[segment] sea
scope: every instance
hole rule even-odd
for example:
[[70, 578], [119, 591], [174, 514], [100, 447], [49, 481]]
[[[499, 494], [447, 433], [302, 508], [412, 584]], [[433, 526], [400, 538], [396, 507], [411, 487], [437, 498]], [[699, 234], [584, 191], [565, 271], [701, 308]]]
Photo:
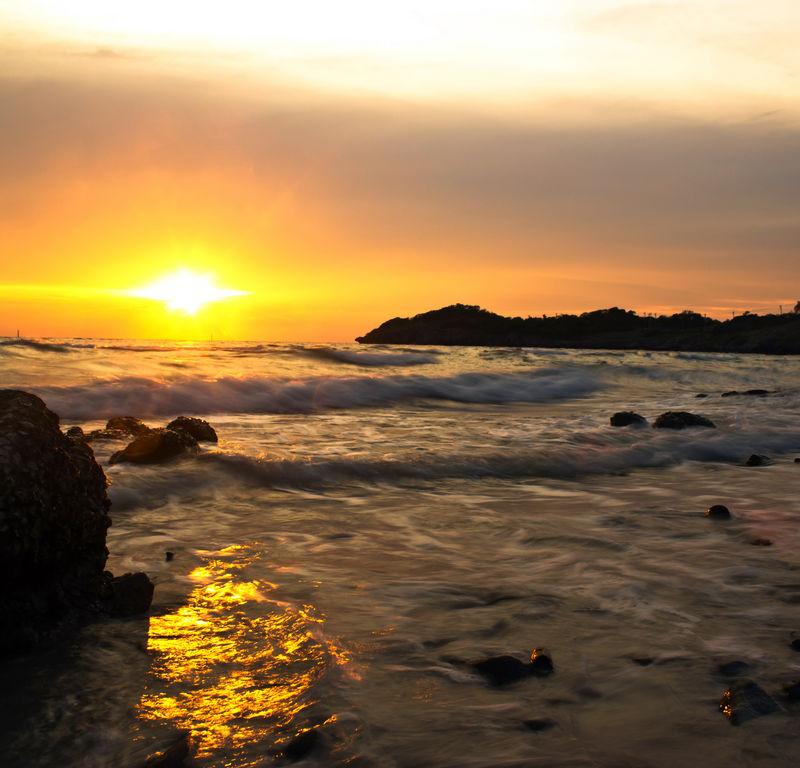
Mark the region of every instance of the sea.
[[[1, 666], [0, 764], [7, 768], [137, 768], [190, 733], [192, 752], [185, 765], [219, 768], [289, 765], [367, 768], [631, 768], [795, 766], [800, 754], [800, 704], [784, 692], [800, 675], [800, 570], [800, 372], [797, 357], [672, 352], [288, 343], [167, 342], [83, 339], [0, 340], [0, 385], [36, 393], [59, 415], [62, 428], [100, 429], [109, 417], [133, 415], [156, 427], [180, 415], [200, 416], [216, 428], [219, 444], [203, 443], [200, 454], [155, 467], [108, 463], [126, 441], [94, 441], [92, 450], [108, 477], [111, 520], [108, 567], [116, 575], [144, 570], [156, 585], [150, 616], [99, 620]], [[526, 661], [535, 647], [552, 658], [553, 673], [492, 686], [475, 664], [502, 655]], [[719, 707], [724, 692], [742, 677], [753, 681], [774, 704], [774, 711], [734, 724]], [[716, 428], [654, 429], [653, 420], [665, 411], [688, 411], [711, 419]], [[617, 411], [636, 411], [647, 425], [612, 428], [609, 418]], [[729, 507], [730, 521], [706, 517], [715, 503]], [[758, 467], [746, 464], [751, 454], [766, 457]]]

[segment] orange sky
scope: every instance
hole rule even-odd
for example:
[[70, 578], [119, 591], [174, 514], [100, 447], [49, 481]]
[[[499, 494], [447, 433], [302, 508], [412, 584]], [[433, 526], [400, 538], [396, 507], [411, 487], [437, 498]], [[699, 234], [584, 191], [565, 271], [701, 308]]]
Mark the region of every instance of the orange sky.
[[[790, 30], [800, 28], [796, 2], [684, 2], [409, 2], [386, 18], [372, 4], [348, 0], [340, 4], [302, 2], [292, 9], [266, 11], [263, 3], [232, 0], [221, 19], [184, 2], [139, 2], [112, 14], [103, 3], [28, 0], [0, 6], [0, 335], [172, 338], [226, 338], [347, 341], [386, 320], [461, 301], [512, 315], [584, 311], [615, 305], [643, 312], [699, 311], [722, 317], [733, 311], [775, 311], [800, 299], [800, 101], [798, 48]], [[181, 267], [214, 276], [217, 285], [248, 294], [222, 299], [190, 315], [129, 293]]]

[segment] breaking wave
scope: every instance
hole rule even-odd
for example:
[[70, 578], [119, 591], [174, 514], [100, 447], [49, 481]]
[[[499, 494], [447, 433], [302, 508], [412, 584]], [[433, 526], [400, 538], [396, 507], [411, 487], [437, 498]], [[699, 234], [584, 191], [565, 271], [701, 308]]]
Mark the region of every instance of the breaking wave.
[[304, 413], [324, 410], [384, 406], [414, 399], [432, 399], [471, 403], [538, 402], [585, 396], [600, 388], [600, 383], [584, 371], [560, 368], [539, 370], [524, 374], [468, 373], [438, 377], [405, 375], [334, 377], [313, 377], [297, 379], [255, 377], [248, 378], [226, 377], [215, 379], [183, 378], [166, 381], [140, 377], [129, 377], [64, 387], [39, 387], [34, 390], [51, 408], [64, 417], [75, 419], [96, 419], [128, 414], [144, 417], [179, 414], [250, 413]]

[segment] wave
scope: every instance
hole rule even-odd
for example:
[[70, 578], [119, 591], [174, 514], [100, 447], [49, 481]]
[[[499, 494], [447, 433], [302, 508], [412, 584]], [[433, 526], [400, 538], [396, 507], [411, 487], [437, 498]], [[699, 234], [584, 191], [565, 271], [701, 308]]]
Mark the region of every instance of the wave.
[[337, 362], [367, 367], [400, 366], [414, 366], [426, 364], [434, 364], [438, 362], [433, 355], [414, 351], [382, 352], [358, 352], [327, 347], [310, 347], [302, 349], [305, 353], [316, 357]]
[[76, 347], [80, 345], [55, 343], [39, 341], [31, 339], [13, 338], [0, 341], [0, 346], [12, 348], [19, 347], [33, 349], [39, 351], [43, 351], [63, 353], [69, 352], [71, 347]]
[[74, 419], [99, 419], [128, 414], [143, 417], [183, 414], [248, 413], [307, 413], [321, 410], [384, 406], [415, 399], [445, 400], [467, 403], [541, 402], [587, 396], [602, 386], [584, 371], [556, 368], [516, 374], [470, 373], [438, 377], [411, 375], [332, 377], [313, 377], [298, 379], [254, 377], [248, 378], [224, 377], [216, 379], [183, 378], [166, 381], [140, 377], [128, 377], [112, 380], [102, 380], [86, 385], [37, 387], [32, 390], [46, 401], [49, 407], [63, 417]]
[[607, 437], [603, 444], [592, 444], [596, 440], [603, 440], [603, 435], [593, 433], [591, 442], [551, 444], [526, 451], [503, 452], [498, 450], [467, 454], [433, 455], [427, 451], [417, 456], [396, 460], [351, 458], [270, 459], [258, 458], [239, 453], [220, 451], [205, 453], [176, 465], [168, 474], [158, 470], [142, 482], [146, 485], [191, 489], [197, 481], [190, 478], [201, 475], [209, 482], [215, 482], [214, 474], [218, 472], [237, 483], [280, 488], [320, 488], [349, 483], [387, 484], [448, 479], [502, 479], [537, 478], [573, 479], [589, 475], [613, 475], [639, 469], [671, 467], [688, 461], [740, 463], [752, 450], [774, 454], [789, 453], [800, 449], [800, 437], [789, 428], [766, 434], [747, 430], [732, 434], [715, 434], [688, 440], [686, 435], [649, 432], [632, 442], [621, 442]]

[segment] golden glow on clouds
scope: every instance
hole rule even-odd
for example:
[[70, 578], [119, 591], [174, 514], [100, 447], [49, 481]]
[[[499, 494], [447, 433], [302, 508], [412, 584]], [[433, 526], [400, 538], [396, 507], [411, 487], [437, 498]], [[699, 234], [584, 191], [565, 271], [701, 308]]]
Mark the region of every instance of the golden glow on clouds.
[[212, 276], [207, 274], [198, 274], [182, 267], [175, 272], [164, 276], [150, 284], [127, 292], [131, 297], [151, 299], [162, 302], [169, 310], [178, 311], [193, 315], [203, 306], [209, 303], [232, 297], [248, 295], [246, 292], [220, 288], [214, 285]]
[[290, 83], [337, 91], [399, 94], [408, 96], [503, 101], [524, 99], [527, 109], [542, 97], [606, 94], [639, 98], [646, 103], [680, 103], [697, 110], [713, 102], [773, 97], [797, 107], [799, 99], [791, 85], [800, 60], [793, 30], [800, 28], [800, 5], [794, 0], [769, 0], [757, 6], [746, 0], [703, 0], [664, 2], [643, 0], [413, 0], [393, 4], [362, 0], [267, 3], [257, 0], [228, 0], [222, 13], [218, 5], [177, 0], [141, 0], [133, 4], [69, 0], [17, 0], [0, 9], [0, 25], [100, 49], [112, 54], [118, 49], [162, 55], [174, 64], [184, 54], [199, 54], [194, 71], [234, 70], [257, 83], [261, 71]]

